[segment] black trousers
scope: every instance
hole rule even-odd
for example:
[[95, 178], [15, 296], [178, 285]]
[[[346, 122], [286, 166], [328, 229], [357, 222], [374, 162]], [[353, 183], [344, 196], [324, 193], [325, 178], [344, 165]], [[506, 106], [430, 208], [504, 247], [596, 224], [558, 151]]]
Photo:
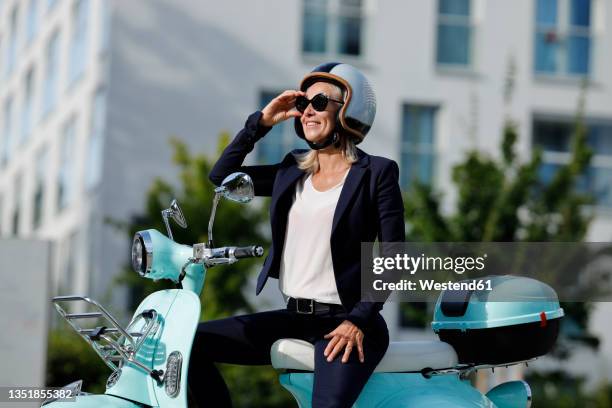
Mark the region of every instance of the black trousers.
[[229, 392], [214, 362], [247, 365], [270, 365], [270, 346], [277, 340], [283, 338], [298, 338], [312, 343], [315, 347], [314, 387], [312, 401], [312, 408], [351, 407], [356, 400], [373, 371], [385, 354], [389, 341], [387, 326], [380, 313], [365, 327], [359, 327], [365, 333], [363, 342], [365, 362], [360, 363], [356, 347], [352, 351], [348, 362], [343, 364], [341, 352], [332, 362], [328, 362], [323, 354], [329, 340], [323, 339], [324, 335], [334, 330], [347, 316], [344, 312], [334, 314], [306, 315], [282, 309], [233, 317], [200, 323], [197, 330], [190, 361], [188, 379], [192, 395], [200, 408], [211, 407], [219, 408], [232, 406]]

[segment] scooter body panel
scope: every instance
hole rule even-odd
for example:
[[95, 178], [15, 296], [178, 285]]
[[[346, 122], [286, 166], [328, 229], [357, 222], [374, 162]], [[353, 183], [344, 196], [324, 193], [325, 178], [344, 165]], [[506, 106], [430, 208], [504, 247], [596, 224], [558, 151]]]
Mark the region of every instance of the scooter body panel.
[[176, 266], [183, 265], [193, 254], [193, 249], [191, 246], [179, 244], [160, 232], [154, 229], [150, 229], [142, 232], [147, 233], [155, 250], [154, 261], [150, 273], [146, 275], [147, 278], [155, 280], [164, 279], [168, 279], [178, 283], [178, 277], [181, 269]]
[[[153, 360], [161, 358], [160, 353], [163, 353], [163, 348], [158, 344], [164, 332], [168, 313], [177, 295], [176, 291], [172, 290], [162, 290], [151, 294], [144, 299], [137, 308], [134, 314], [135, 317], [147, 309], [154, 309], [158, 314], [158, 320], [159, 324], [154, 334], [147, 339], [137, 354], [136, 359], [150, 369], [154, 368]], [[144, 404], [154, 406], [158, 405], [155, 397], [154, 384], [154, 380], [142, 369], [132, 364], [127, 363], [117, 372], [110, 375], [119, 375], [115, 383], [108, 387], [109, 383], [107, 381], [107, 388], [105, 394], [124, 398]], [[137, 331], [140, 327], [135, 328]]]
[[520, 380], [518, 381], [511, 381], [497, 385], [497, 386], [487, 392], [486, 396], [495, 403], [496, 407], [501, 408], [510, 408], [524, 406], [526, 403], [531, 401], [531, 390], [529, 386], [526, 382]]
[[[363, 389], [353, 408], [369, 408], [382, 407], [389, 408], [412, 407], [443, 407], [466, 408], [495, 408], [492, 402], [469, 384], [459, 379], [458, 375], [446, 375], [436, 376], [426, 379], [419, 373], [374, 373]], [[313, 373], [286, 373], [280, 375], [280, 382], [296, 399], [300, 408], [310, 408], [312, 403]]]
[[42, 406], [45, 408], [118, 408], [133, 408], [142, 407], [142, 405], [137, 403], [113, 396], [103, 394], [99, 395], [92, 394], [90, 395], [78, 395], [74, 401], [56, 401]]
[[193, 292], [179, 289], [172, 289], [155, 292], [147, 297], [137, 308], [135, 316], [150, 308], [158, 312], [159, 326], [153, 335], [146, 340], [136, 356], [137, 360], [152, 369], [166, 371], [166, 363], [168, 355], [176, 350], [181, 354], [183, 363], [180, 374], [180, 391], [176, 397], [170, 399], [165, 391], [164, 384], [160, 385], [142, 369], [130, 363], [124, 365], [115, 384], [108, 388], [105, 394], [124, 398], [151, 406], [183, 407], [187, 406], [186, 394], [187, 384], [187, 364], [191, 350], [191, 346], [200, 314], [200, 300]]
[[179, 377], [180, 386], [178, 394], [173, 398], [166, 393], [165, 384], [159, 387], [154, 382], [154, 389], [159, 407], [178, 408], [184, 408], [188, 406], [187, 399], [187, 393], [188, 367], [192, 345], [200, 315], [201, 305], [199, 297], [193, 292], [186, 290], [173, 290], [177, 295], [166, 318], [164, 331], [158, 346], [160, 353], [160, 358], [155, 360], [155, 368], [167, 374], [166, 360], [169, 355], [174, 352], [181, 352], [181, 367]]

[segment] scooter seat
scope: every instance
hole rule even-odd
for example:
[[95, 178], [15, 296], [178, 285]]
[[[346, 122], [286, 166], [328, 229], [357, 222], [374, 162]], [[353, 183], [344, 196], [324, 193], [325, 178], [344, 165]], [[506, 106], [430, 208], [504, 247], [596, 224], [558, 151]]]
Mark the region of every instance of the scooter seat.
[[[391, 342], [384, 357], [378, 365], [374, 372], [418, 372], [425, 368], [441, 369], [455, 366], [459, 362], [456, 352], [449, 344], [439, 341], [407, 341], [405, 342]], [[287, 369], [309, 371], [314, 371], [314, 346], [307, 341], [296, 339], [280, 339], [271, 346], [271, 356], [272, 366], [276, 369]]]

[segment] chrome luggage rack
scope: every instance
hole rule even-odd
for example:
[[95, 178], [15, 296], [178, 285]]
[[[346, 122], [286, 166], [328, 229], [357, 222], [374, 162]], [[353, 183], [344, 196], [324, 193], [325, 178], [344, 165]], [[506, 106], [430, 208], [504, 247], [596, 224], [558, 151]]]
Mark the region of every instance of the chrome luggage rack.
[[[158, 314], [154, 309], [146, 310], [135, 316], [125, 330], [118, 322], [104, 307], [94, 300], [84, 296], [58, 296], [51, 299], [58, 312], [67, 322], [84, 340], [88, 342], [109, 368], [116, 372], [127, 363], [132, 363], [146, 372], [160, 384], [163, 380], [163, 370], [153, 370], [135, 358], [147, 338], [155, 332], [159, 326]], [[59, 304], [63, 302], [85, 302], [93, 312], [77, 313], [69, 313]], [[97, 323], [98, 319], [103, 319], [102, 325], [86, 328], [78, 325], [77, 320], [94, 319]], [[142, 319], [145, 323], [140, 330], [134, 330]]]
[[458, 374], [461, 379], [467, 379], [474, 371], [491, 369], [494, 373], [495, 368], [509, 367], [516, 365], [524, 364], [528, 367], [529, 363], [534, 361], [538, 358], [531, 358], [531, 359], [499, 364], [483, 364], [479, 365], [471, 364], [458, 364], [454, 367], [438, 369], [426, 368], [420, 371], [424, 377], [428, 379], [434, 376], [447, 375], [456, 375]]

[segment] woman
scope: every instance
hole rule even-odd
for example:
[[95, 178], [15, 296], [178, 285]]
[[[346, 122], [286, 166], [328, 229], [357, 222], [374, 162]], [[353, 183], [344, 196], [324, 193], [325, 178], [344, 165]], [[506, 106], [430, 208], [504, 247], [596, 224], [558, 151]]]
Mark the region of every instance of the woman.
[[[350, 407], [357, 399], [361, 390], [386, 351], [389, 340], [385, 321], [379, 313], [383, 303], [360, 301], [360, 260], [361, 242], [396, 242], [404, 240], [403, 206], [398, 181], [398, 168], [396, 163], [388, 159], [369, 155], [355, 147], [365, 137], [374, 119], [376, 101], [368, 81], [360, 71], [347, 64], [329, 63], [317, 67], [302, 80], [299, 91], [287, 90], [274, 99], [261, 111], [250, 115], [245, 126], [225, 150], [210, 173], [210, 179], [217, 185], [232, 172], [243, 171], [253, 178], [256, 195], [272, 197], [270, 210], [272, 233], [272, 247], [257, 281], [257, 295], [269, 277], [278, 278], [280, 289], [287, 301], [287, 308], [201, 323], [197, 331], [189, 369], [190, 388], [200, 406], [223, 407], [232, 405], [229, 393], [215, 366], [215, 362], [256, 365], [270, 364], [270, 347], [279, 338], [297, 338], [309, 341], [316, 347], [312, 407]], [[242, 166], [244, 158], [275, 124], [294, 117], [296, 134], [307, 142], [311, 150], [290, 152], [279, 164], [259, 166]]]

